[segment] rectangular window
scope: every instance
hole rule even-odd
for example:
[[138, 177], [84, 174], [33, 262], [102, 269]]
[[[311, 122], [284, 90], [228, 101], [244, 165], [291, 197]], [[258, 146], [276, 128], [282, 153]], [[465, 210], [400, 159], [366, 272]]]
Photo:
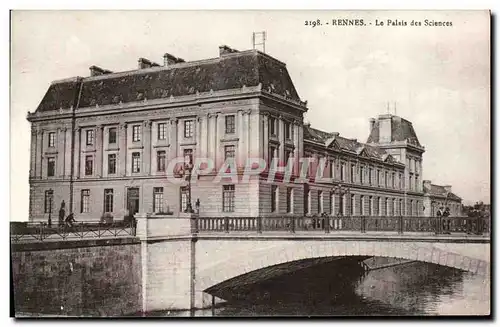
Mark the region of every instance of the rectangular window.
[[93, 175], [93, 156], [90, 155], [85, 157], [85, 175], [88, 176]]
[[310, 190], [308, 190], [305, 192], [304, 201], [304, 213], [306, 214], [310, 214]]
[[414, 216], [414, 201], [412, 200], [410, 200], [410, 216]]
[[369, 216], [373, 216], [374, 211], [373, 204], [374, 206], [373, 200], [373, 196], [369, 196], [369, 203], [368, 208], [369, 210], [368, 214]]
[[163, 187], [154, 187], [153, 190], [153, 212], [157, 213], [162, 212], [163, 212]]
[[323, 193], [322, 191], [318, 191], [318, 205], [317, 210], [318, 208], [318, 214], [319, 214], [323, 213], [324, 209], [323, 211]]
[[285, 156], [284, 161], [288, 168], [288, 166], [289, 162], [292, 168], [294, 166], [293, 151], [289, 150], [285, 150]]
[[345, 214], [345, 209], [346, 197], [347, 196], [343, 195], [339, 197], [339, 212], [341, 216], [344, 216]]
[[47, 158], [47, 175], [48, 177], [52, 177], [55, 176], [55, 159], [54, 157], [51, 157]]
[[382, 198], [380, 197], [378, 197], [378, 215], [381, 216], [383, 215], [383, 207]]
[[350, 215], [353, 216], [355, 215], [355, 195], [351, 195], [350, 208]]
[[183, 212], [187, 210], [188, 190], [189, 192], [188, 187], [181, 187], [180, 190], [180, 211]]
[[388, 216], [390, 215], [389, 206], [389, 200], [387, 197], [385, 200], [385, 215]]
[[360, 183], [363, 184], [364, 182], [364, 174], [365, 172], [364, 167], [360, 167]]
[[369, 185], [372, 185], [373, 181], [373, 170], [374, 169], [370, 168], [369, 169], [368, 173], [369, 171], [368, 181]]
[[133, 133], [132, 137], [132, 141], [135, 142], [139, 142], [141, 139], [141, 126], [139, 125], [133, 125], [132, 128], [132, 133]]
[[343, 163], [341, 163], [340, 178], [341, 181], [345, 181], [345, 164]]
[[275, 136], [277, 136], [277, 121], [274, 117], [270, 117], [269, 120], [269, 127], [270, 135]]
[[109, 128], [108, 133], [108, 143], [111, 144], [116, 144], [117, 142], [117, 128], [112, 127], [114, 128]]
[[185, 138], [189, 138], [193, 137], [194, 130], [194, 121], [192, 120], [185, 120], [184, 123], [184, 136]]
[[160, 172], [164, 172], [166, 168], [166, 151], [162, 151], [157, 151], [157, 171]]
[[377, 186], [381, 187], [379, 186], [381, 186], [380, 179], [381, 171], [379, 170], [377, 170]]
[[335, 169], [334, 171], [335, 164], [333, 160], [329, 161], [329, 178], [332, 178], [332, 180], [335, 176]]
[[354, 183], [356, 181], [355, 170], [355, 166], [353, 163], [351, 166], [351, 183]]
[[225, 117], [225, 133], [228, 134], [234, 134], [235, 132], [235, 115], [228, 115], [226, 116]]
[[287, 188], [286, 201], [286, 212], [288, 213], [292, 213], [293, 211], [293, 204], [292, 206], [293, 200], [293, 188]]
[[289, 122], [284, 122], [285, 135], [285, 139], [288, 140], [292, 140], [293, 138], [293, 125]]
[[396, 216], [397, 214], [397, 203], [396, 199], [393, 199], [393, 216]]
[[364, 196], [360, 196], [360, 213], [363, 217], [365, 214], [365, 198]]
[[384, 186], [387, 187], [389, 186], [388, 179], [388, 172], [385, 171], [384, 174]]
[[88, 146], [92, 146], [94, 143], [94, 130], [92, 129], [90, 130], [86, 130], [86, 145]]
[[89, 212], [90, 194], [90, 190], [88, 189], [83, 189], [85, 190], [81, 190], [81, 208], [80, 212], [83, 213], [87, 213]]
[[157, 135], [157, 139], [160, 140], [166, 140], [166, 123], [158, 123], [157, 127], [158, 127]]
[[132, 153], [132, 172], [135, 173], [139, 173], [140, 171], [140, 154], [139, 152], [136, 152]]
[[269, 146], [269, 163], [271, 163], [273, 159], [274, 157], [275, 159], [275, 155], [277, 152], [277, 147], [273, 146]]
[[399, 172], [398, 179], [399, 177], [398, 181], [399, 185], [399, 189], [403, 189], [402, 183], [403, 181], [402, 174], [400, 173]]
[[277, 206], [278, 190], [278, 186], [276, 185], [272, 185], [271, 188], [271, 212], [276, 212], [277, 210]]
[[224, 185], [223, 188], [223, 212], [234, 212], [235, 206], [234, 207], [235, 195], [235, 186], [233, 185]]
[[108, 154], [108, 174], [116, 174], [116, 154]]
[[392, 176], [391, 182], [392, 184], [392, 188], [395, 188], [395, 183], [396, 175], [393, 171]]
[[54, 211], [53, 204], [53, 190], [47, 190], [46, 192], [45, 190], [44, 207], [44, 212], [46, 213], [50, 213]]
[[52, 132], [48, 133], [48, 147], [54, 147], [55, 145], [55, 132]]
[[399, 204], [399, 213], [402, 217], [404, 212], [403, 205], [403, 201], [404, 200], [400, 199]]
[[109, 213], [113, 212], [113, 189], [105, 189], [104, 192], [104, 211], [105, 213]]
[[335, 193], [331, 192], [330, 195], [330, 213], [331, 215], [335, 215]]
[[235, 158], [235, 146], [233, 145], [229, 145], [224, 147], [225, 160], [227, 160], [229, 158]]

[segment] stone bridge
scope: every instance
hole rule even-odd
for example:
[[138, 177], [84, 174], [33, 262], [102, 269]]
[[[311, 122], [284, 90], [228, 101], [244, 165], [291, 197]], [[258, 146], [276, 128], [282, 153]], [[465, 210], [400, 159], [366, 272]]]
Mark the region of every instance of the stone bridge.
[[138, 215], [137, 236], [141, 242], [142, 278], [142, 303], [143, 311], [202, 308], [211, 306], [215, 300], [213, 296], [219, 288], [266, 279], [306, 267], [343, 258], [350, 258], [363, 260], [369, 257], [384, 257], [422, 261], [464, 270], [490, 278], [490, 245], [489, 236], [452, 233], [448, 235], [436, 235], [430, 232], [401, 234], [386, 232], [372, 232], [360, 233], [349, 231], [330, 233], [315, 231], [289, 233], [282, 231], [255, 233], [246, 231], [226, 233], [217, 231], [203, 232], [193, 229], [195, 217], [162, 217], [146, 215]]

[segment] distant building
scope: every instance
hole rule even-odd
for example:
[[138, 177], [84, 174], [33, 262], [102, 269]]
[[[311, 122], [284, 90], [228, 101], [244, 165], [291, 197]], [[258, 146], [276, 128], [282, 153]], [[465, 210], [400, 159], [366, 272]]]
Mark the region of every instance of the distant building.
[[[106, 214], [120, 220], [137, 212], [178, 212], [185, 209], [187, 196], [186, 181], [172, 179], [180, 178], [182, 163], [170, 164], [178, 158], [210, 158], [215, 163], [212, 170], [205, 166], [192, 185], [192, 200], [200, 199], [200, 214], [207, 216], [243, 216], [327, 213], [337, 215], [394, 216], [411, 216], [434, 215], [430, 204], [442, 199], [442, 195], [428, 191], [422, 183], [422, 157], [424, 149], [419, 142], [411, 122], [395, 115], [382, 115], [370, 121], [370, 134], [366, 144], [341, 136], [337, 133], [320, 131], [303, 122], [308, 103], [301, 100], [284, 63], [264, 53], [254, 50], [241, 52], [222, 45], [217, 58], [188, 62], [165, 53], [163, 66], [141, 57], [136, 70], [116, 73], [91, 65], [89, 77], [76, 77], [53, 82], [35, 112], [27, 114], [31, 125], [30, 188], [30, 220], [47, 220], [51, 209], [54, 216], [63, 200], [67, 203], [66, 213], [74, 212], [77, 220], [98, 220]], [[241, 183], [241, 176], [249, 158], [262, 158], [269, 164], [275, 158], [283, 165], [290, 157], [294, 164], [290, 182], [280, 173], [268, 183], [269, 169]], [[217, 172], [227, 158], [234, 158], [238, 168], [239, 183], [230, 178], [218, 179]], [[299, 158], [313, 158], [325, 160], [322, 170], [315, 161], [308, 169], [308, 179], [297, 183], [302, 167], [298, 163]], [[319, 168], [323, 177], [334, 179], [329, 181], [314, 180]]]

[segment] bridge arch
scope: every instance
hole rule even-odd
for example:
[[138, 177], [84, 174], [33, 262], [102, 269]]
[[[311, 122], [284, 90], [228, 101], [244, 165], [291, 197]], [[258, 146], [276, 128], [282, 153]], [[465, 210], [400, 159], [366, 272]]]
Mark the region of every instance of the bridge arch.
[[341, 257], [387, 257], [432, 263], [462, 270], [485, 276], [489, 274], [489, 244], [439, 243], [407, 241], [378, 241], [298, 240], [247, 241], [237, 240], [201, 240], [199, 246], [201, 254], [196, 259], [196, 292], [203, 292], [216, 285], [239, 276], [264, 268], [300, 260]]

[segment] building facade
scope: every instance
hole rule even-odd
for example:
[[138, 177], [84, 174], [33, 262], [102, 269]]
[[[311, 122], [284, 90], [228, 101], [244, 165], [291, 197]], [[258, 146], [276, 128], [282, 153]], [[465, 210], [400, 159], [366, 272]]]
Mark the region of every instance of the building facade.
[[[397, 116], [383, 115], [370, 121], [370, 135], [366, 143], [318, 130], [303, 122], [308, 103], [301, 100], [284, 63], [264, 53], [254, 50], [241, 52], [222, 45], [217, 58], [188, 62], [165, 53], [163, 66], [141, 57], [136, 70], [115, 73], [95, 66], [90, 67], [90, 77], [77, 77], [53, 82], [35, 112], [27, 114], [31, 125], [30, 188], [30, 220], [45, 220], [56, 215], [64, 200], [66, 213], [73, 212], [78, 221], [98, 220], [106, 216], [121, 220], [138, 212], [176, 213], [185, 209], [187, 202], [187, 182], [183, 175], [184, 157], [196, 164], [191, 186], [193, 202], [199, 198], [201, 216], [243, 216], [300, 214], [313, 215], [323, 213], [338, 215], [422, 216], [433, 214], [424, 203], [428, 192], [422, 185], [422, 156], [424, 149], [419, 143], [411, 123]], [[266, 168], [250, 175], [244, 172], [256, 172], [248, 162], [258, 159], [266, 163]], [[281, 167], [290, 164], [288, 173], [273, 173], [273, 163]], [[233, 174], [221, 176], [228, 162], [232, 162]], [[305, 165], [301, 160], [314, 158], [311, 164]]]

